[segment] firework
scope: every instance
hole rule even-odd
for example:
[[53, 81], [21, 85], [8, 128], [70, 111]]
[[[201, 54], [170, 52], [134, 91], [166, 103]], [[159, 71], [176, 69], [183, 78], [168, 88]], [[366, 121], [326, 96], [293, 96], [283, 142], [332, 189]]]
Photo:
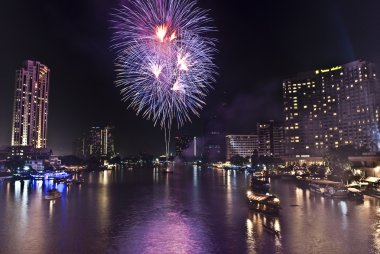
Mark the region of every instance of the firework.
[[123, 100], [129, 102], [129, 106], [145, 118], [153, 120], [154, 125], [158, 124], [165, 130], [166, 152], [168, 152], [168, 141], [170, 137], [170, 130], [174, 121], [179, 127], [191, 120], [192, 115], [199, 116], [199, 112], [204, 106], [206, 96], [216, 76], [216, 68], [213, 57], [216, 52], [215, 39], [209, 36], [215, 29], [210, 25], [211, 21], [206, 11], [196, 6], [196, 0], [132, 0], [113, 13], [112, 17], [114, 33], [113, 46], [117, 54], [116, 63], [117, 79], [116, 83], [121, 89]]

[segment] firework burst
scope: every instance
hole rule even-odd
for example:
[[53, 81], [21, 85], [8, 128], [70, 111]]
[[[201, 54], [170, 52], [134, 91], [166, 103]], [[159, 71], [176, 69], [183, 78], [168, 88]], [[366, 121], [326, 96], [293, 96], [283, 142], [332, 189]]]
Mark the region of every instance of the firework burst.
[[209, 36], [215, 29], [210, 25], [211, 21], [206, 11], [196, 6], [196, 0], [132, 0], [113, 13], [112, 17], [114, 33], [113, 46], [117, 54], [116, 63], [117, 79], [116, 84], [121, 87], [123, 100], [128, 101], [130, 107], [145, 118], [153, 120], [154, 125], [158, 124], [165, 130], [166, 150], [168, 154], [171, 125], [175, 122], [180, 127], [186, 122], [191, 121], [191, 115], [199, 116], [199, 112], [204, 106], [206, 96], [216, 76], [216, 68], [213, 57], [216, 52], [215, 39]]

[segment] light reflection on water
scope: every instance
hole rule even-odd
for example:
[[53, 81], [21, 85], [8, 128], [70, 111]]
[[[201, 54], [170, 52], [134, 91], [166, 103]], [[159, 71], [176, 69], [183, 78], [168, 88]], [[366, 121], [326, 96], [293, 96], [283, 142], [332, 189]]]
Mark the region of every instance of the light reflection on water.
[[[143, 169], [107, 171], [84, 174], [85, 181], [83, 185], [72, 185], [56, 184], [51, 181], [0, 182], [0, 226], [0, 253], [174, 253], [380, 253], [380, 200], [374, 198], [366, 197], [363, 203], [325, 198], [306, 189], [296, 187], [294, 183], [275, 179], [271, 180], [272, 192], [280, 197], [282, 209], [278, 218], [247, 210], [245, 196], [250, 176], [240, 172], [206, 169], [191, 165], [187, 168], [176, 168], [174, 174], [162, 174], [156, 169]], [[63, 195], [61, 199], [50, 201], [42, 199], [47, 191], [56, 187]]]

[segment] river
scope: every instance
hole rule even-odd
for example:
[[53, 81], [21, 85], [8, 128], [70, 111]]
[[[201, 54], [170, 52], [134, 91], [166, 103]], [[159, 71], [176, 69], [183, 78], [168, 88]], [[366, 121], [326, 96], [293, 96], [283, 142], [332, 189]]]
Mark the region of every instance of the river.
[[[367, 196], [362, 203], [324, 198], [307, 190], [296, 187], [293, 182], [279, 179], [271, 181], [271, 192], [279, 196], [282, 208], [278, 217], [268, 216], [248, 210], [245, 197], [250, 177], [244, 173], [188, 166], [176, 168], [174, 174], [159, 174], [157, 170], [140, 168], [88, 173], [84, 174], [85, 184], [68, 186], [64, 184], [55, 185], [49, 181], [0, 182], [0, 253], [163, 253], [301, 253], [380, 253], [380, 200]], [[63, 194], [62, 198], [50, 201], [43, 198], [47, 191], [55, 186]], [[262, 226], [269, 225], [278, 231], [277, 235]]]

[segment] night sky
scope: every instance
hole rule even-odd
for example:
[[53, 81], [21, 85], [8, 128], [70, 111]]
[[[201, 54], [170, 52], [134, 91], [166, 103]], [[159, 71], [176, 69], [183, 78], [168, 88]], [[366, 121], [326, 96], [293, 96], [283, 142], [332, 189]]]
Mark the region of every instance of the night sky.
[[[208, 98], [206, 107], [198, 120], [195, 116], [192, 124], [188, 124], [179, 132], [198, 135], [211, 126], [222, 126], [227, 133], [253, 133], [258, 120], [282, 120], [282, 99], [281, 80], [302, 71], [342, 64], [357, 59], [370, 60], [380, 65], [380, 1], [372, 0], [271, 1], [241, 0], [228, 1], [214, 0], [200, 0], [199, 5], [210, 10], [210, 14], [218, 28], [219, 50], [216, 61], [220, 74], [214, 90]], [[140, 118], [121, 101], [119, 90], [114, 84], [115, 76], [113, 63], [114, 55], [110, 48], [110, 10], [118, 6], [119, 0], [67, 0], [63, 1], [41, 0], [2, 0], [0, 6], [0, 145], [10, 144], [15, 71], [25, 59], [38, 60], [47, 65], [51, 70], [48, 130], [48, 145], [58, 155], [72, 154], [72, 142], [91, 126], [112, 123], [115, 127], [116, 149], [125, 155], [143, 152], [158, 154], [164, 152], [163, 133], [149, 121]]]

